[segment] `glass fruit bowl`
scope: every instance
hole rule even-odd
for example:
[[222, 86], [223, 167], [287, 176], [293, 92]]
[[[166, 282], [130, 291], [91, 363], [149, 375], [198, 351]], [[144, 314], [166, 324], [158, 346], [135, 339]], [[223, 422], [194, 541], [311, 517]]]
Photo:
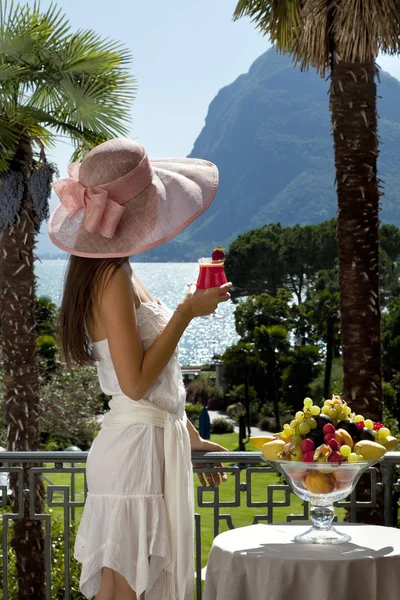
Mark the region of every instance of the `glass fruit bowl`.
[[310, 516], [312, 523], [312, 527], [303, 533], [294, 537], [296, 541], [309, 544], [336, 544], [350, 541], [351, 537], [335, 529], [332, 524], [335, 515], [333, 503], [348, 497], [354, 489], [360, 477], [368, 468], [381, 460], [362, 461], [351, 463], [308, 462], [285, 460], [276, 460], [263, 457], [263, 460], [269, 463], [279, 472], [283, 475], [294, 493], [300, 498], [310, 503]]

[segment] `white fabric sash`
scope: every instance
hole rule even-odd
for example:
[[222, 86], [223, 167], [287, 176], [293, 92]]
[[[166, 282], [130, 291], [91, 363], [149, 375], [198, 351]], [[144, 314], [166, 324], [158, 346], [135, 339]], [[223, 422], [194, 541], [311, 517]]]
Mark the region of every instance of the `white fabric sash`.
[[171, 562], [166, 568], [173, 575], [176, 597], [172, 600], [192, 600], [194, 591], [194, 532], [193, 471], [191, 461], [191, 451], [189, 434], [186, 426], [187, 418], [185, 412], [180, 416], [168, 412], [159, 408], [153, 403], [146, 400], [135, 401], [121, 393], [113, 396], [109, 403], [110, 410], [104, 416], [102, 427], [107, 427], [118, 424], [130, 424], [139, 423], [155, 425], [164, 428], [164, 449], [165, 457], [164, 480], [164, 497], [168, 521], [172, 558]]

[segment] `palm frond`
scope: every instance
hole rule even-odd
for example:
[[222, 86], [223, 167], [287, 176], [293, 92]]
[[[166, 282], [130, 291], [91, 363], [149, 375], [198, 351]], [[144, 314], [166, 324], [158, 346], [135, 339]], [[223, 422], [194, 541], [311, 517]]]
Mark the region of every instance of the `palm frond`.
[[4, 118], [0, 114], [0, 173], [8, 168], [8, 165], [14, 154], [17, 147], [20, 135], [20, 130], [15, 125], [15, 124]]
[[54, 48], [62, 46], [70, 33], [70, 28], [67, 18], [53, 2], [45, 12], [41, 12], [40, 3], [35, 1], [33, 6], [16, 4], [16, 7], [12, 1], [11, 7], [7, 10], [7, 2], [0, 2], [0, 12], [2, 16], [0, 20], [0, 54], [5, 56], [9, 62], [13, 61], [27, 65], [35, 66], [39, 68], [45, 64], [46, 54]]
[[70, 37], [63, 47], [58, 49], [57, 57], [60, 62], [59, 67], [66, 74], [82, 74], [97, 75], [106, 73], [130, 63], [132, 58], [130, 51], [123, 47], [123, 45], [110, 39], [103, 39], [97, 34], [90, 30], [81, 30]]
[[239, 0], [234, 13], [234, 21], [246, 15], [254, 22], [263, 35], [268, 36], [271, 42], [279, 50], [283, 52], [291, 52], [300, 33], [301, 27], [301, 10], [305, 0]]
[[112, 136], [114, 131], [124, 135], [127, 130], [125, 124], [128, 116], [127, 109], [131, 105], [127, 104], [131, 96], [131, 86], [129, 78], [120, 75], [116, 78], [112, 77], [106, 78], [107, 82], [103, 79], [99, 80], [85, 77], [78, 83], [69, 78], [60, 83], [64, 93], [64, 116], [65, 120], [80, 127], [96, 130], [103, 134]]
[[329, 7], [333, 14], [333, 21], [332, 32], [340, 59], [347, 62], [366, 62], [377, 57], [379, 51], [388, 54], [398, 54], [400, 50], [400, 0], [385, 0], [384, 2], [376, 0], [347, 0], [338, 6], [336, 2], [330, 0]]
[[4, 85], [4, 82], [9, 81], [20, 81], [24, 79], [29, 80], [30, 75], [30, 71], [24, 67], [17, 65], [6, 63], [2, 63], [0, 59], [0, 85]]
[[330, 62], [332, 43], [332, 37], [331, 24], [332, 14], [329, 10], [329, 3], [325, 0], [305, 0], [302, 11], [302, 20], [303, 26], [293, 49], [293, 55], [295, 64], [300, 64], [301, 70], [307, 70], [311, 66], [315, 67], [318, 72], [323, 78]]
[[[35, 0], [33, 6], [10, 3], [0, 0], [0, 116], [3, 130], [9, 137], [13, 128], [48, 145], [54, 144], [55, 136], [62, 135], [70, 137], [75, 146], [75, 154], [79, 155], [95, 144], [115, 136], [127, 134], [132, 101], [135, 96], [136, 84], [128, 69], [131, 59], [131, 52], [120, 43], [100, 36], [91, 30], [81, 30], [72, 34], [67, 18], [53, 2], [46, 11], [41, 12], [39, 3]], [[0, 172], [4, 167], [9, 157], [6, 143], [0, 143]], [[7, 123], [11, 124], [6, 133], [4, 128]]]
[[248, 15], [264, 35], [268, 35], [279, 51], [289, 51], [304, 70], [313, 65], [322, 76], [329, 65], [332, 52], [342, 60], [348, 62], [367, 62], [377, 57], [378, 53], [395, 54], [400, 53], [400, 0], [311, 0], [239, 0], [234, 15], [234, 20]]

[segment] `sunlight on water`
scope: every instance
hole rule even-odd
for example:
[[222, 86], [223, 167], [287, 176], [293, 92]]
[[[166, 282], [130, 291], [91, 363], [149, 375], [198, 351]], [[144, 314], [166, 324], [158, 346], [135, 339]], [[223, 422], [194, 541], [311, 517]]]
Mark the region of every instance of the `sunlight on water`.
[[[230, 301], [219, 305], [217, 313], [225, 318], [199, 318], [194, 320], [187, 329], [180, 343], [180, 357], [182, 365], [200, 365], [211, 361], [213, 354], [223, 352], [225, 348], [236, 342], [238, 338], [234, 325], [234, 306]], [[187, 284], [197, 280], [198, 268], [197, 263], [141, 263], [133, 263], [134, 268], [146, 287], [152, 295], [163, 300], [173, 310], [185, 294]], [[58, 306], [61, 302], [63, 281], [66, 264], [64, 260], [43, 260], [42, 263], [35, 263], [35, 269], [38, 279], [38, 295], [48, 295]]]

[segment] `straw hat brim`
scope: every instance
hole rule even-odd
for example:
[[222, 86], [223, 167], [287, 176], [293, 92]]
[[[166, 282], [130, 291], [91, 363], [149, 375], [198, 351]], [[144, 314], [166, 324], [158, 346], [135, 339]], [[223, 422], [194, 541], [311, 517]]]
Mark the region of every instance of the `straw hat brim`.
[[84, 228], [85, 209], [71, 215], [61, 203], [51, 215], [48, 228], [50, 237], [53, 243], [62, 250], [77, 256], [92, 258], [108, 258], [129, 256], [147, 251], [173, 238], [203, 213], [212, 203], [218, 187], [218, 169], [213, 163], [199, 159], [175, 158], [149, 160], [153, 170], [153, 177], [149, 186], [137, 196], [124, 204], [124, 211], [113, 238], [104, 238], [100, 233], [90, 233]]

